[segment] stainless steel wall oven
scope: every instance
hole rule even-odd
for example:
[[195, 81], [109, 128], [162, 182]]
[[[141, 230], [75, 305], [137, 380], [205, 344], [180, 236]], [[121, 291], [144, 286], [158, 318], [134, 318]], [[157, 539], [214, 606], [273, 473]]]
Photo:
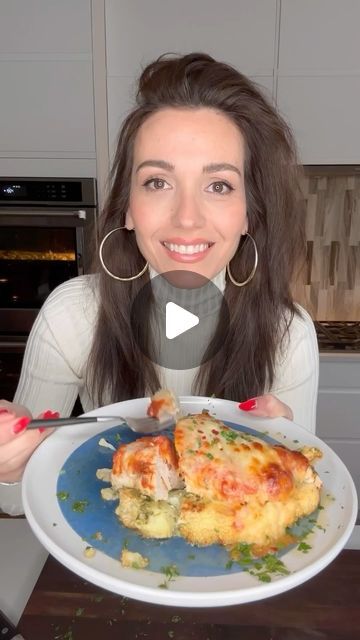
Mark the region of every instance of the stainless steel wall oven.
[[88, 272], [96, 243], [97, 209], [96, 181], [92, 178], [22, 178], [0, 177], [0, 397], [11, 399], [15, 390], [27, 337], [38, 312], [49, 293], [64, 280]]

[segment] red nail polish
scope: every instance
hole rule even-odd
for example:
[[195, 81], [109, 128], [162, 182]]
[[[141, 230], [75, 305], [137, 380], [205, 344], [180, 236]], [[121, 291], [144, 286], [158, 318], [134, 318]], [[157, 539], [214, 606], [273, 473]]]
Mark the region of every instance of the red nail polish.
[[240, 409], [245, 411], [249, 411], [257, 407], [257, 402], [256, 398], [253, 398], [243, 402], [238, 403], [240, 404], [238, 405]]
[[45, 430], [45, 427], [39, 427], [38, 430], [41, 435]]
[[60, 416], [59, 412], [48, 410], [44, 412], [42, 418], [45, 419], [54, 419], [59, 417]]
[[25, 430], [30, 421], [30, 418], [26, 417], [22, 417], [17, 421], [13, 427], [13, 432], [16, 434], [18, 434]]

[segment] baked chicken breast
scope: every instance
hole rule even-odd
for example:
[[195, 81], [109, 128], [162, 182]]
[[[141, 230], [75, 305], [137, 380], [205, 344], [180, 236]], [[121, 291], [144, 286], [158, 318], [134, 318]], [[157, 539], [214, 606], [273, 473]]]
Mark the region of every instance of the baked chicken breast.
[[194, 545], [224, 544], [233, 545], [242, 542], [268, 549], [285, 538], [287, 529], [300, 518], [313, 512], [319, 504], [322, 482], [310, 463], [322, 454], [317, 449], [304, 447], [303, 452], [291, 450], [279, 444], [272, 444], [246, 433], [230, 428], [219, 420], [205, 412], [178, 419], [174, 433], [174, 441], [164, 435], [140, 438], [129, 444], [120, 446], [114, 455], [111, 477], [112, 486], [119, 491], [120, 503], [115, 512], [125, 526], [135, 529], [145, 537], [164, 538], [178, 534]]

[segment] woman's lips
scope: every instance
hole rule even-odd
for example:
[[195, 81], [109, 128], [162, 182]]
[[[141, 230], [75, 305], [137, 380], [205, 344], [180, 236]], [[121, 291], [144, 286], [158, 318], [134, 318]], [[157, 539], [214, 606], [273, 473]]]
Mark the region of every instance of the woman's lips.
[[208, 242], [195, 242], [191, 244], [187, 243], [175, 243], [166, 241], [161, 243], [169, 257], [176, 262], [187, 263], [192, 263], [200, 261], [206, 257], [211, 249], [214, 243]]

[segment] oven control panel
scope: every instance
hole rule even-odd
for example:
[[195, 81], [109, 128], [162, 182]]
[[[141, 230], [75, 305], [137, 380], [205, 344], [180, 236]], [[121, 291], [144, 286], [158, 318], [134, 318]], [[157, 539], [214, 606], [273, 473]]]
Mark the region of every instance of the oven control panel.
[[58, 181], [50, 180], [26, 180], [18, 179], [6, 180], [0, 179], [0, 203], [24, 203], [24, 201], [29, 201], [38, 203], [49, 202], [61, 203], [76, 202], [81, 203], [83, 198], [82, 193], [82, 181], [70, 181], [62, 180]]

